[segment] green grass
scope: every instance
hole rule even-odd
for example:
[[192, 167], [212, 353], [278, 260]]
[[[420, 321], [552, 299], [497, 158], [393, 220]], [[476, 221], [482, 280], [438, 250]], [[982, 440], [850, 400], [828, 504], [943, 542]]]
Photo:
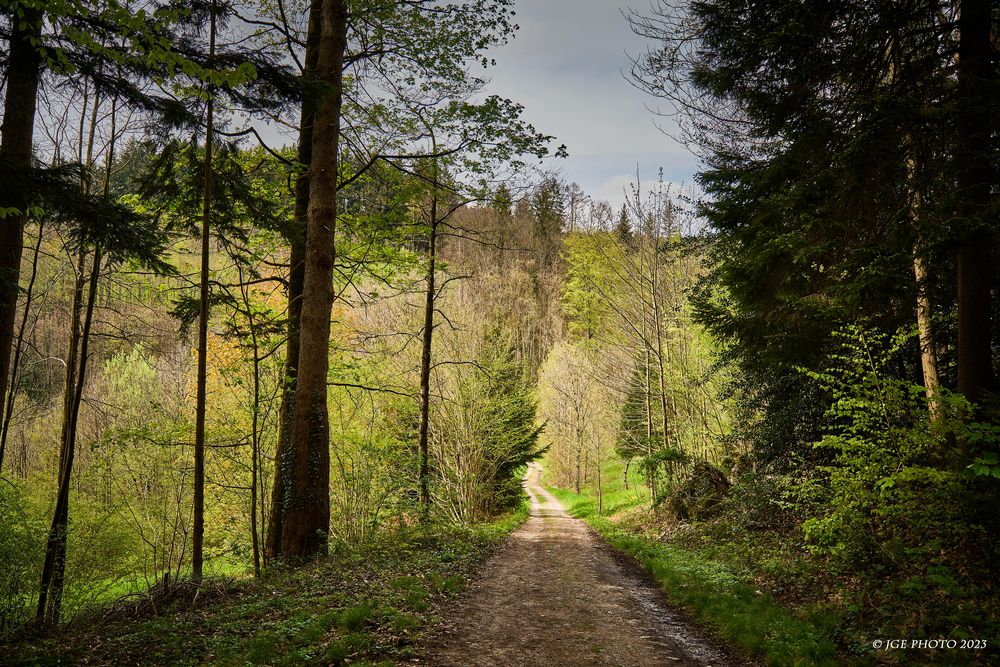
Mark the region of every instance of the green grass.
[[[139, 576], [110, 578], [75, 586], [69, 586], [64, 593], [63, 608], [71, 610], [84, 610], [102, 607], [127, 595], [140, 594], [148, 589], [148, 583]], [[226, 577], [236, 579], [253, 577], [252, 567], [226, 556], [217, 556], [206, 559], [204, 569], [205, 577]], [[181, 568], [179, 575], [181, 579], [191, 578], [191, 567]], [[172, 579], [178, 574], [171, 570], [170, 575]]]
[[728, 565], [708, 558], [694, 550], [631, 532], [608, 518], [626, 509], [648, 502], [648, 490], [643, 486], [640, 472], [630, 479], [632, 490], [624, 491], [622, 483], [622, 463], [610, 462], [603, 470], [604, 514], [598, 515], [596, 497], [592, 489], [582, 489], [580, 496], [567, 489], [549, 488], [572, 515], [584, 519], [614, 547], [634, 557], [661, 586], [672, 601], [687, 610], [695, 620], [713, 631], [735, 649], [752, 658], [771, 665], [842, 665], [845, 660], [830, 635], [830, 625], [836, 620], [827, 618], [803, 618], [754, 586], [752, 580]]
[[104, 624], [97, 615], [52, 638], [27, 640], [2, 650], [4, 664], [41, 665], [72, 664], [217, 665], [384, 665], [409, 657], [422, 629], [432, 622], [438, 605], [463, 589], [470, 574], [527, 516], [526, 506], [495, 522], [466, 529], [448, 526], [416, 527], [381, 536], [364, 545], [338, 547], [329, 558], [299, 569], [274, 568], [263, 580], [210, 580], [199, 600], [177, 600], [154, 616], [127, 616]]

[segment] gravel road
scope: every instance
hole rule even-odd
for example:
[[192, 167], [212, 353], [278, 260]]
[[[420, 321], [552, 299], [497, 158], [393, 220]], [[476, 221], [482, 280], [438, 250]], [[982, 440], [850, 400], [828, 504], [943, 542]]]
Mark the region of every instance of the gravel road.
[[486, 567], [482, 576], [460, 601], [447, 610], [440, 626], [423, 647], [423, 657], [411, 663], [444, 667], [495, 666], [516, 667], [599, 666], [648, 667], [667, 665], [728, 665], [733, 663], [697, 630], [671, 610], [663, 595], [634, 563], [607, 545], [587, 524], [568, 515], [560, 503], [539, 484], [540, 467], [530, 468], [524, 484], [532, 500], [530, 517]]

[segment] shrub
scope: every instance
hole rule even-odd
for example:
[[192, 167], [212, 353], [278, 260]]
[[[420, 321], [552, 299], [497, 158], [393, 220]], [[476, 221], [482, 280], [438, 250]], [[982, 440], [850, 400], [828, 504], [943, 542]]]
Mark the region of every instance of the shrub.
[[0, 639], [4, 638], [32, 616], [45, 543], [47, 527], [43, 519], [32, 515], [20, 491], [12, 482], [0, 477], [0, 565]]
[[960, 443], [969, 443], [971, 433], [986, 441], [994, 431], [988, 425], [967, 422], [972, 409], [963, 398], [943, 391], [939, 397], [939, 418], [931, 419], [924, 387], [893, 375], [892, 371], [912, 334], [904, 333], [889, 336], [854, 326], [836, 334], [841, 346], [827, 372], [807, 374], [834, 398], [828, 415], [833, 427], [815, 446], [833, 451], [834, 463], [817, 467], [796, 488], [797, 498], [807, 517], [802, 526], [811, 550], [831, 557], [833, 564], [862, 577], [863, 587], [870, 587], [882, 595], [901, 595], [906, 602], [896, 605], [915, 627], [928, 623], [950, 631], [955, 627], [940, 605], [947, 603], [958, 611], [975, 590], [975, 582], [987, 580], [982, 569], [997, 556], [989, 540], [989, 528], [981, 522], [977, 509], [991, 493], [995, 497], [996, 484], [983, 484], [984, 473], [968, 466], [970, 455]]

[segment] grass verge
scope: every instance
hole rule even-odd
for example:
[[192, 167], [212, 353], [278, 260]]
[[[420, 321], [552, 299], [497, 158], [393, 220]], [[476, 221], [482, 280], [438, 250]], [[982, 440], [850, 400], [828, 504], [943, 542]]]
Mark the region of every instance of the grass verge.
[[9, 648], [0, 647], [3, 664], [26, 665], [89, 664], [196, 665], [209, 663], [223, 665], [390, 665], [414, 655], [414, 644], [425, 626], [432, 623], [441, 604], [464, 588], [471, 573], [527, 516], [527, 506], [494, 522], [471, 528], [443, 526], [404, 529], [357, 546], [338, 546], [328, 558], [299, 569], [273, 569], [261, 580], [207, 580], [198, 595], [182, 596], [157, 609], [157, 613], [104, 613], [76, 622], [59, 635], [47, 638], [26, 638]]
[[633, 557], [653, 576], [673, 602], [687, 610], [696, 621], [711, 629], [732, 646], [747, 656], [770, 665], [843, 665], [845, 660], [830, 635], [829, 618], [801, 618], [725, 564], [706, 558], [696, 551], [631, 532], [613, 521], [608, 516], [642, 502], [638, 494], [605, 493], [605, 515], [598, 515], [594, 496], [585, 490], [579, 496], [568, 489], [550, 488], [551, 492], [563, 503], [571, 514], [586, 521], [612, 546]]

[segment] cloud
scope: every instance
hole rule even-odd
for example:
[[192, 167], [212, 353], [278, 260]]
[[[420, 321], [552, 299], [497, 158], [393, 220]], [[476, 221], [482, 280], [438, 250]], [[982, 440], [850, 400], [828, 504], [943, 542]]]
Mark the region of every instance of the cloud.
[[[628, 201], [630, 205], [634, 202], [637, 188], [640, 200], [644, 201], [649, 194], [659, 187], [659, 176], [657, 171], [644, 174], [640, 172], [641, 181], [637, 181], [636, 173], [615, 175], [597, 186], [592, 192], [588, 192], [594, 201], [607, 201], [615, 211], [620, 210], [621, 206]], [[690, 189], [688, 184], [673, 181], [665, 179], [661, 185], [671, 193], [677, 194]]]
[[613, 177], [598, 186], [591, 195], [594, 200], [608, 201], [616, 211], [620, 209], [622, 205], [627, 199], [631, 198], [635, 179], [635, 175], [621, 174]]
[[698, 163], [683, 147], [658, 128], [657, 122], [669, 133], [673, 128], [670, 119], [655, 118], [646, 105], [656, 103], [626, 81], [621, 72], [629, 66], [628, 53], [639, 53], [646, 45], [632, 33], [615, 0], [519, 0], [515, 20], [522, 27], [513, 42], [491, 54], [498, 61], [487, 91], [510, 98], [525, 106], [524, 118], [545, 134], [555, 135], [558, 144], [566, 144], [571, 157], [560, 166], [563, 179], [576, 182], [595, 198], [624, 202], [622, 188], [639, 163], [644, 181], [656, 179], [656, 170], [663, 166], [668, 180], [691, 182]]

